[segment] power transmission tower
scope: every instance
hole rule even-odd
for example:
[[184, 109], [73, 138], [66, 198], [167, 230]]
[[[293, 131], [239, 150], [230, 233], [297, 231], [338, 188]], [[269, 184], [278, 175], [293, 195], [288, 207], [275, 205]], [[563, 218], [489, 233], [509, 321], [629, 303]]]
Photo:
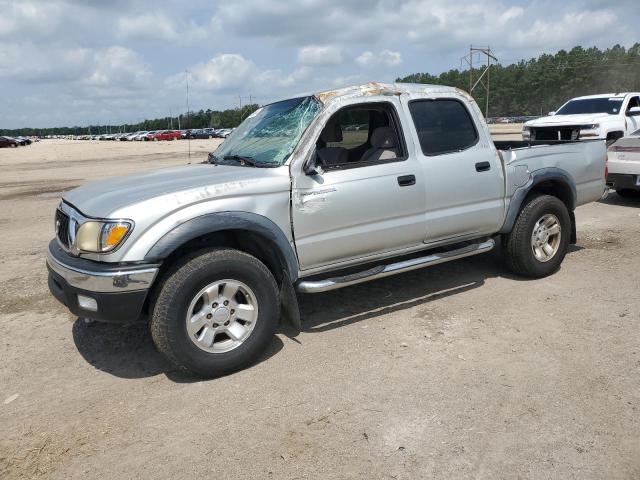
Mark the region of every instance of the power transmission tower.
[[[469, 67], [469, 93], [472, 94], [478, 85], [482, 86], [486, 95], [485, 117], [488, 117], [489, 107], [490, 85], [490, 69], [492, 60], [497, 64], [498, 60], [489, 46], [484, 47], [474, 47], [472, 44], [468, 54], [461, 58], [461, 63], [466, 62]], [[478, 62], [480, 66], [481, 72], [478, 78], [474, 81], [474, 70], [473, 65], [474, 55], [478, 58]], [[486, 57], [486, 65], [483, 58], [483, 57]]]

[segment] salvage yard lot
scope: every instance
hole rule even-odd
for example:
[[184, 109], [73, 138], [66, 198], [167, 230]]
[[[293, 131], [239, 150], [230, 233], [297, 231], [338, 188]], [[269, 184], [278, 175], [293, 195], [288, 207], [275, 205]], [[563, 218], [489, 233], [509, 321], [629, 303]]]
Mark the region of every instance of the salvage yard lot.
[[[227, 377], [205, 382], [174, 373], [153, 349], [145, 325], [86, 324], [72, 317], [48, 293], [44, 262], [46, 246], [53, 234], [53, 213], [61, 192], [92, 180], [188, 162], [188, 142], [103, 142], [46, 140], [25, 148], [0, 150], [0, 285], [0, 336], [2, 340], [0, 371], [0, 478], [326, 478], [590, 478], [631, 479], [640, 477], [640, 201], [624, 200], [612, 192], [606, 200], [577, 209], [578, 245], [572, 247], [557, 275], [529, 282], [512, 276], [502, 266], [497, 252], [323, 294], [300, 296], [304, 333], [283, 325], [267, 354], [254, 367]], [[192, 140], [192, 162], [201, 162], [220, 140]]]

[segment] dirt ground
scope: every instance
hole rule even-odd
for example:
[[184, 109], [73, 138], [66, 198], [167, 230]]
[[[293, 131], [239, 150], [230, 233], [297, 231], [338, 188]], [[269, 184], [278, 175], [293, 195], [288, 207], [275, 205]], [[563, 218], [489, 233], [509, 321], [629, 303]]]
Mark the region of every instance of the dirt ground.
[[[625, 200], [612, 193], [608, 199], [577, 209], [578, 239], [558, 273], [544, 280], [524, 281], [505, 272], [497, 252], [324, 294], [300, 296], [305, 331], [298, 333], [284, 325], [265, 356], [253, 367], [228, 377], [202, 382], [174, 373], [153, 348], [144, 325], [87, 324], [70, 316], [47, 292], [44, 249], [53, 234], [53, 215], [61, 191], [100, 178], [187, 162], [187, 142], [133, 143], [48, 140], [28, 147], [0, 150], [0, 353], [0, 475], [1, 479], [232, 478], [323, 478], [639, 479], [640, 473], [640, 201]], [[216, 141], [191, 141], [192, 161], [202, 161]]]

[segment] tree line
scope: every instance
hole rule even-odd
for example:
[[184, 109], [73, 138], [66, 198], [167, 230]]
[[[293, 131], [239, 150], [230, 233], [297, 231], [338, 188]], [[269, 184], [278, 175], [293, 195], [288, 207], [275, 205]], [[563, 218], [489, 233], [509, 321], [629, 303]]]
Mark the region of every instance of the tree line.
[[[499, 64], [490, 66], [490, 92], [488, 117], [503, 116], [542, 115], [555, 110], [570, 98], [583, 95], [629, 91], [640, 91], [640, 42], [628, 49], [619, 45], [606, 49], [575, 47], [569, 51], [561, 50], [554, 54], [544, 54], [539, 57], [505, 66]], [[396, 80], [402, 82], [434, 84], [453, 86], [469, 92], [470, 71], [453, 69], [438, 75], [432, 75], [428, 73], [415, 73]], [[481, 87], [474, 90], [473, 95], [484, 113], [486, 101], [485, 90]], [[474, 81], [482, 74], [482, 68], [472, 70]]]
[[193, 129], [210, 127], [215, 128], [232, 128], [238, 126], [242, 120], [259, 108], [259, 104], [250, 104], [239, 108], [223, 110], [222, 111], [209, 109], [190, 112], [177, 116], [152, 119], [133, 124], [109, 125], [92, 125], [84, 127], [77, 126], [69, 127], [34, 128], [23, 128], [10, 130], [6, 129], [0, 129], [0, 135], [21, 136], [76, 135], [114, 133], [174, 129]]

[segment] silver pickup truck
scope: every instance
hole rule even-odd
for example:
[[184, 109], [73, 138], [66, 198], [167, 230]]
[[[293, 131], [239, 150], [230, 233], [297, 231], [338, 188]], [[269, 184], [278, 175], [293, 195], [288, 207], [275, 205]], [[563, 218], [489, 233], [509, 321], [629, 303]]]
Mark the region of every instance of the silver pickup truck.
[[499, 236], [508, 268], [522, 276], [540, 278], [557, 271], [570, 244], [576, 241], [574, 210], [577, 206], [600, 199], [605, 189], [605, 141], [594, 141], [531, 145], [524, 142], [493, 142], [476, 102], [461, 90], [440, 86], [373, 83], [289, 99], [262, 107], [245, 120], [202, 164], [171, 168], [88, 184], [65, 194], [55, 216], [56, 238], [50, 243], [47, 260], [50, 292], [77, 316], [115, 323], [147, 318], [155, 345], [177, 367], [204, 377], [225, 374], [251, 364], [268, 345], [282, 315], [300, 326], [296, 292], [321, 292], [490, 251]]

